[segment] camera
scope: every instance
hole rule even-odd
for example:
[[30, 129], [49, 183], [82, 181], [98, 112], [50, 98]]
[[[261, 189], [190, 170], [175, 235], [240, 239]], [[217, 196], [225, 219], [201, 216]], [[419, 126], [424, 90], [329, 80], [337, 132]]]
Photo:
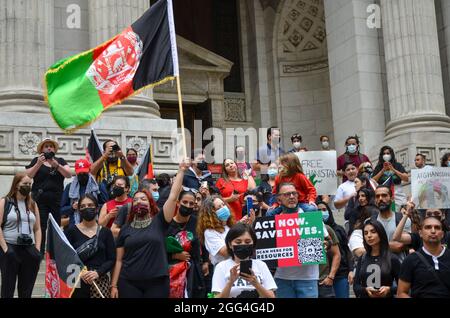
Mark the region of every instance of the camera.
[[116, 144], [115, 143], [112, 147], [112, 151], [116, 151], [115, 152], [120, 150], [120, 147]]
[[55, 153], [53, 152], [46, 152], [45, 151], [44, 156], [46, 160], [53, 159], [55, 157]]
[[31, 236], [27, 234], [20, 234], [17, 239], [17, 245], [33, 245], [33, 240]]

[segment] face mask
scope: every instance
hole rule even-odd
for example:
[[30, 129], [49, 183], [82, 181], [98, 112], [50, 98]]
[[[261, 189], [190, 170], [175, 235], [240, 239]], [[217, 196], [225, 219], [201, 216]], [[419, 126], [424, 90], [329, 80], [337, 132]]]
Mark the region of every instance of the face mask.
[[204, 161], [202, 161], [198, 163], [197, 164], [197, 168], [201, 171], [206, 171], [208, 168], [206, 161], [202, 160]]
[[220, 221], [227, 221], [231, 215], [230, 212], [229, 208], [226, 206], [223, 207], [216, 211], [217, 216]]
[[329, 142], [327, 141], [323, 142], [322, 143], [322, 147], [325, 149], [329, 147]]
[[447, 164], [448, 167], [450, 167], [450, 161], [448, 161]]
[[347, 147], [347, 151], [350, 153], [355, 153], [357, 149], [357, 146], [355, 145], [348, 145]]
[[392, 202], [390, 201], [386, 203], [382, 202], [379, 203], [378, 207], [380, 211], [386, 211], [390, 210], [390, 209]]
[[23, 185], [19, 187], [19, 192], [21, 195], [26, 196], [31, 192], [31, 187], [27, 185]]
[[294, 142], [293, 144], [294, 148], [299, 149], [301, 146], [301, 142]]
[[95, 208], [86, 208], [81, 210], [79, 210], [81, 219], [88, 221], [90, 221], [94, 220], [97, 215], [97, 209]]
[[289, 214], [298, 212], [298, 208], [297, 206], [293, 208], [285, 207], [287, 206], [282, 206], [282, 208], [283, 212]]
[[77, 178], [80, 185], [85, 186], [87, 185], [89, 179], [89, 175], [85, 173], [81, 173], [77, 175]]
[[121, 187], [114, 186], [112, 190], [112, 195], [114, 198], [122, 196], [125, 192], [125, 189]]
[[327, 211], [322, 211], [322, 217], [324, 222], [327, 222], [329, 218], [329, 212]]
[[158, 201], [158, 200], [160, 196], [159, 192], [157, 191], [152, 191], [151, 193], [154, 200], [157, 201]]
[[237, 152], [236, 156], [238, 160], [244, 160], [245, 156], [245, 153], [239, 152]]
[[131, 164], [135, 164], [137, 160], [137, 157], [133, 156], [127, 156], [127, 161]]
[[270, 178], [274, 178], [276, 177], [278, 173], [277, 169], [268, 169], [268, 171], [267, 171]]
[[234, 245], [233, 248], [233, 252], [235, 256], [242, 260], [246, 259], [252, 256], [253, 254], [254, 249], [253, 245]]
[[149, 208], [148, 206], [141, 203], [139, 203], [135, 205], [134, 204], [132, 209], [136, 216], [137, 215], [139, 217], [145, 216], [149, 212]]
[[383, 159], [385, 162], [389, 162], [391, 159], [391, 155], [389, 154], [385, 154], [383, 155]]
[[189, 208], [182, 205], [180, 205], [179, 212], [181, 216], [185, 217], [190, 216], [194, 212], [193, 208]]

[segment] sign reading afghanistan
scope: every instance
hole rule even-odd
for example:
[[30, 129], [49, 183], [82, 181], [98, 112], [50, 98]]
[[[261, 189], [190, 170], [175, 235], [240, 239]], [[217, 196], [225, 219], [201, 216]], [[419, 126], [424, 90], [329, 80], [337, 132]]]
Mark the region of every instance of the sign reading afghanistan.
[[308, 151], [306, 152], [298, 152], [296, 153], [299, 158], [304, 173], [311, 181], [315, 187], [318, 195], [333, 195], [336, 193], [337, 185], [337, 164], [336, 151]]
[[269, 268], [294, 266], [320, 264], [325, 264], [326, 260], [323, 247], [324, 235], [323, 231], [324, 227], [322, 220], [322, 215], [321, 211], [287, 214], [282, 214], [271, 217], [262, 217], [255, 220], [254, 228], [257, 236], [256, 259], [262, 260], [266, 262]]
[[411, 170], [411, 184], [412, 196], [416, 205], [416, 208], [420, 209], [435, 208], [442, 208], [446, 209], [450, 208], [449, 192], [450, 186], [450, 168], [444, 167], [431, 167], [427, 169], [415, 169]]

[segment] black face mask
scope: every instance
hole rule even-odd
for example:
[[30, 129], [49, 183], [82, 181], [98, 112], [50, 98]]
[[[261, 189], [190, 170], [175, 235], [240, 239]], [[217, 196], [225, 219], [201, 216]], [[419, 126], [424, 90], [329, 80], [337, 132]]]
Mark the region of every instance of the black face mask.
[[91, 221], [94, 220], [97, 215], [97, 209], [95, 208], [86, 208], [79, 211], [80, 213], [80, 218], [87, 221]]
[[81, 173], [77, 175], [77, 178], [80, 185], [85, 186], [86, 186], [89, 180], [89, 175], [85, 173]]
[[24, 195], [22, 196], [27, 196], [31, 191], [31, 187], [27, 185], [23, 186], [20, 186], [19, 189], [20, 194]]
[[390, 210], [390, 208], [392, 203], [390, 200], [388, 203], [380, 202], [378, 205], [379, 210], [382, 211], [386, 211]]
[[122, 196], [125, 192], [125, 189], [122, 187], [118, 187], [114, 186], [112, 189], [111, 194], [112, 197], [114, 198]]
[[179, 212], [181, 216], [186, 217], [191, 215], [192, 213], [193, 215], [194, 210], [193, 208], [189, 208], [182, 205], [180, 205]]
[[236, 256], [237, 257], [242, 260], [246, 259], [252, 256], [253, 254], [254, 249], [253, 245], [234, 245], [233, 248], [233, 252]]
[[197, 168], [201, 171], [206, 171], [208, 168], [206, 161], [202, 160], [204, 161], [202, 161], [198, 163], [197, 164]]

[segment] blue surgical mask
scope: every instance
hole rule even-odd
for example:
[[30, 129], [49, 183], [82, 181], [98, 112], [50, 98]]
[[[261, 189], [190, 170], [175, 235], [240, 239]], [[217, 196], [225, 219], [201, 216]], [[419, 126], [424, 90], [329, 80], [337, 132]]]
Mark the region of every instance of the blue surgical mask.
[[228, 207], [226, 206], [223, 207], [216, 211], [217, 216], [220, 221], [227, 221], [230, 217], [230, 211]]
[[327, 222], [329, 218], [329, 212], [327, 211], [322, 211], [322, 217], [324, 222]]
[[271, 169], [273, 168], [269, 169], [268, 168], [267, 174], [268, 172], [268, 176], [271, 178], [275, 178], [278, 174], [278, 170], [276, 169]]
[[347, 151], [350, 153], [355, 153], [357, 149], [357, 146], [355, 145], [348, 145], [347, 147]]
[[152, 191], [151, 193], [154, 200], [154, 201], [158, 201], [158, 200], [160, 196], [159, 192], [157, 191]]

